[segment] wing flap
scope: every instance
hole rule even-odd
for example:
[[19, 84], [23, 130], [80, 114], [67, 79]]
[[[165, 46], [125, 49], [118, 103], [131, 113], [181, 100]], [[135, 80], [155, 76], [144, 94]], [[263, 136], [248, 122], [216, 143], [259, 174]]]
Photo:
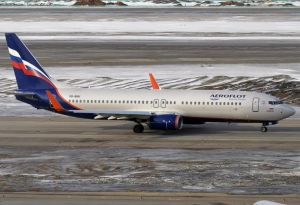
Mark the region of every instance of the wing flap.
[[95, 114], [103, 116], [151, 116], [155, 114], [153, 112], [143, 111], [110, 111], [92, 110], [69, 110], [69, 112], [71, 112], [81, 114]]

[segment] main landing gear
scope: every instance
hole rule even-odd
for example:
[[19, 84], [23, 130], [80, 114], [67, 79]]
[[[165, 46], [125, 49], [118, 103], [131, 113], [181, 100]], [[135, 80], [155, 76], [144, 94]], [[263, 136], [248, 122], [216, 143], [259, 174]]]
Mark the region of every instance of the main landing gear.
[[134, 133], [142, 133], [144, 130], [144, 126], [143, 125], [139, 123], [140, 124], [136, 124], [133, 128]]
[[262, 133], [263, 132], [267, 132], [267, 127], [263, 126], [261, 128]]

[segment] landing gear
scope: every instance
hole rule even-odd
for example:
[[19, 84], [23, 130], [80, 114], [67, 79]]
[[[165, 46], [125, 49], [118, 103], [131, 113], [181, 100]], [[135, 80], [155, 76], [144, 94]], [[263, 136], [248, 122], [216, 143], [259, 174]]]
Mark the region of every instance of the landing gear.
[[144, 126], [141, 124], [136, 124], [133, 128], [134, 133], [142, 133], [144, 130]]
[[267, 127], [263, 126], [261, 128], [262, 133], [263, 132], [267, 132]]

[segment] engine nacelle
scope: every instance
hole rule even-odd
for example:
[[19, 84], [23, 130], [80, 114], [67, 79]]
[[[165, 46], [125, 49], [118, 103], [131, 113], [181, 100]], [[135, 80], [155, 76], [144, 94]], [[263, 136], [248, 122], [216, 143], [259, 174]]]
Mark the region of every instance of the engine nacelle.
[[175, 130], [182, 129], [183, 125], [183, 120], [181, 116], [180, 115], [168, 114], [165, 114], [161, 115], [151, 116], [149, 120], [148, 121], [148, 125], [150, 129], [157, 130]]

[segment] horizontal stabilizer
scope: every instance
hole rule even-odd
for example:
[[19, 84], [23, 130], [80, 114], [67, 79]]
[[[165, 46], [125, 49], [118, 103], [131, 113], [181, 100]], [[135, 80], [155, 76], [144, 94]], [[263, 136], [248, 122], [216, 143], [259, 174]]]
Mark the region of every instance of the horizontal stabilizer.
[[9, 95], [22, 96], [30, 96], [28, 97], [33, 96], [37, 95], [36, 94], [31, 92], [1, 92], [1, 93]]

